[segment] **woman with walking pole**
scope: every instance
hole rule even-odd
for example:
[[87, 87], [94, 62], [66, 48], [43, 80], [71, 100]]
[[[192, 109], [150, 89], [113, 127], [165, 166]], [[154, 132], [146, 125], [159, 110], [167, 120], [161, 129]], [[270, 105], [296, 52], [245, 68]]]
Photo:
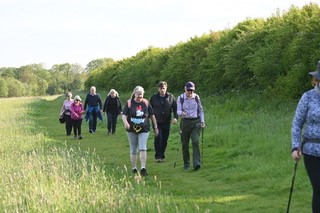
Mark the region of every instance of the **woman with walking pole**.
[[301, 154], [303, 154], [305, 167], [313, 189], [312, 202], [312, 213], [320, 213], [320, 60], [317, 66], [317, 70], [309, 73], [312, 77], [312, 84], [314, 88], [304, 93], [301, 98], [298, 104], [293, 121], [292, 128], [292, 157], [297, 163], [301, 158]]

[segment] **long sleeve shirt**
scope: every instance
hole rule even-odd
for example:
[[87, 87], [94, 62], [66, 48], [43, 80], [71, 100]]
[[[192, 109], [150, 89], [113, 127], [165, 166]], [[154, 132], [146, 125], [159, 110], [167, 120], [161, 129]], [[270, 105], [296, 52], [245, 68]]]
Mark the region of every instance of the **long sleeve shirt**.
[[306, 154], [316, 156], [320, 156], [320, 95], [314, 88], [304, 93], [301, 98], [298, 104], [293, 121], [291, 133], [292, 133], [292, 149], [296, 149], [301, 147], [303, 138], [305, 139], [305, 143], [302, 149], [303, 153]]
[[80, 103], [77, 105], [76, 103], [72, 103], [71, 108], [71, 119], [74, 120], [81, 120], [82, 118], [82, 114], [83, 108], [82, 103]]
[[85, 110], [89, 107], [99, 107], [100, 110], [102, 110], [102, 102], [99, 94], [97, 93], [95, 94], [87, 94], [84, 104], [84, 110]]
[[[204, 113], [200, 98], [197, 94], [193, 93], [191, 98], [187, 98], [186, 94], [184, 93], [180, 95], [179, 96], [177, 100], [177, 114], [183, 118], [195, 118], [199, 117], [201, 123], [204, 123]], [[187, 112], [187, 115], [182, 117], [182, 113], [183, 111]], [[183, 98], [183, 104], [180, 103], [182, 103], [181, 98]], [[196, 96], [198, 96], [198, 100], [196, 100]]]

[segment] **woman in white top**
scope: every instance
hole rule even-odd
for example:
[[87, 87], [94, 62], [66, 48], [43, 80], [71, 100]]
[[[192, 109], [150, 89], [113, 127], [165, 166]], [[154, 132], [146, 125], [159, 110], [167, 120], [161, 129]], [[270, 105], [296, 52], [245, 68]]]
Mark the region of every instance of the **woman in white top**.
[[62, 107], [60, 111], [60, 117], [64, 114], [65, 118], [66, 122], [65, 120], [66, 133], [68, 136], [71, 135], [72, 130], [71, 115], [71, 104], [75, 101], [72, 98], [72, 94], [71, 92], [67, 92], [66, 95], [66, 100], [64, 100]]

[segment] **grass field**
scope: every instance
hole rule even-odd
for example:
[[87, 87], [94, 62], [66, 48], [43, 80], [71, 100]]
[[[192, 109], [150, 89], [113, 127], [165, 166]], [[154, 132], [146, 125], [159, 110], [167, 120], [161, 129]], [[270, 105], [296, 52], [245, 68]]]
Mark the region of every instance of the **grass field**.
[[[0, 112], [1, 123], [0, 128], [1, 179], [0, 184], [0, 212], [220, 212], [285, 212], [287, 205], [294, 164], [290, 156], [290, 130], [296, 102], [286, 102], [266, 101], [260, 96], [230, 94], [222, 97], [214, 96], [201, 99], [205, 108], [206, 126], [201, 144], [203, 165], [199, 171], [183, 171], [178, 125], [173, 125], [166, 154], [166, 162], [157, 164], [154, 160], [153, 135], [150, 133], [147, 168], [149, 175], [144, 178], [132, 175], [129, 157], [129, 147], [123, 125], [119, 116], [117, 133], [113, 136], [106, 136], [106, 121], [98, 123], [98, 130], [96, 134], [89, 134], [87, 121], [82, 126], [84, 140], [76, 140], [65, 135], [64, 125], [59, 124], [58, 116], [64, 97], [23, 98], [1, 99], [3, 108]], [[311, 187], [302, 162], [299, 162], [291, 206], [291, 212], [311, 212]]]

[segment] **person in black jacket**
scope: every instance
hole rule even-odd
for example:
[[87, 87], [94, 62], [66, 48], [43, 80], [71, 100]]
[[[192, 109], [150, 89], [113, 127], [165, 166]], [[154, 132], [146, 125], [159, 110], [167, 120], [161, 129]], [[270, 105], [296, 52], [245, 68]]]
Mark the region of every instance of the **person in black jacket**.
[[105, 112], [107, 116], [107, 133], [108, 135], [113, 134], [115, 134], [118, 115], [122, 113], [122, 106], [119, 97], [118, 93], [115, 89], [111, 89], [106, 98], [103, 109], [103, 112]]
[[[154, 110], [154, 112], [156, 119], [159, 132], [158, 136], [154, 140], [155, 154], [155, 158], [157, 162], [163, 162], [165, 158], [165, 153], [167, 145], [169, 134], [170, 133], [171, 119], [173, 124], [176, 124], [178, 116], [177, 113], [177, 104], [175, 98], [171, 93], [167, 92], [167, 82], [162, 81], [157, 84], [158, 89], [158, 93], [155, 94], [151, 97], [150, 102], [151, 105]], [[172, 120], [172, 112], [174, 117]]]

